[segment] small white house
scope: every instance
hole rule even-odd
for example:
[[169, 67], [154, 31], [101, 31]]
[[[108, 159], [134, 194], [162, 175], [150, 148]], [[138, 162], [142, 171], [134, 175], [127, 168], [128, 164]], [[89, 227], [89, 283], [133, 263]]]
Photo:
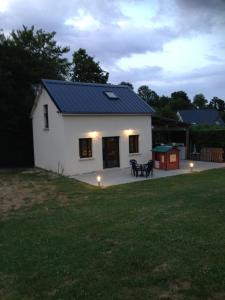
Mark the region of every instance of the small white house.
[[64, 81], [46, 80], [41, 80], [41, 88], [35, 101], [31, 114], [33, 125], [33, 134], [35, 166], [67, 175], [72, 175], [101, 170], [107, 168], [119, 167], [121, 168], [128, 167], [130, 159], [135, 159], [141, 163], [146, 162], [151, 158], [152, 140], [151, 119], [152, 109], [127, 86], [68, 82]]

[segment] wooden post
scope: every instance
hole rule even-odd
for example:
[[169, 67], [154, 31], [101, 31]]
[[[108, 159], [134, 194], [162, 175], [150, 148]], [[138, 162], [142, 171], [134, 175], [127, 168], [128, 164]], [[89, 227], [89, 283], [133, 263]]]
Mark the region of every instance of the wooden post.
[[189, 150], [190, 143], [189, 145], [190, 139], [190, 131], [188, 127], [186, 130], [186, 158], [187, 160], [190, 156], [190, 148]]

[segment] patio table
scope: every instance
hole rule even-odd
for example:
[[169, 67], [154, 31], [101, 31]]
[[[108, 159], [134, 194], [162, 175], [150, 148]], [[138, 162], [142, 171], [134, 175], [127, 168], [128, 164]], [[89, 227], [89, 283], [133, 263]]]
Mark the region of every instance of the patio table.
[[138, 176], [143, 177], [145, 176], [144, 173], [145, 169], [146, 171], [147, 164], [146, 163], [144, 164], [137, 164], [137, 167], [140, 168], [141, 174]]

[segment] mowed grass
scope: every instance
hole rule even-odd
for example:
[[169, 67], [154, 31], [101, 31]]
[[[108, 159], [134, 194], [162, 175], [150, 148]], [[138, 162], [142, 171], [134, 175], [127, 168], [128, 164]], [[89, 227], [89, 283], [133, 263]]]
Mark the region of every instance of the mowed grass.
[[63, 177], [55, 177], [48, 173], [26, 174], [20, 171], [0, 173], [0, 204], [2, 205], [0, 227], [0, 299], [30, 300], [35, 299], [100, 299], [143, 300], [147, 299], [176, 300], [184, 299], [225, 300], [225, 168], [193, 174], [140, 182], [101, 189], [80, 183], [74, 180]]

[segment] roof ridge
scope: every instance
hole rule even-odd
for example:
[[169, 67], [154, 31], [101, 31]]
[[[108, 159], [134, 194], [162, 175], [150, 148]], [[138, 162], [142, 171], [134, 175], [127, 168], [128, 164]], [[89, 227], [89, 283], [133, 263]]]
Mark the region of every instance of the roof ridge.
[[192, 111], [195, 110], [193, 111], [207, 110], [218, 110], [215, 108], [189, 108], [187, 109], [178, 109], [178, 111]]
[[217, 109], [213, 108], [204, 108], [196, 109], [198, 108], [193, 108], [191, 109], [184, 109], [178, 110], [179, 112], [182, 111], [201, 111], [212, 110], [217, 111]]
[[41, 82], [51, 84], [55, 84], [72, 85], [95, 86], [99, 86], [113, 88], [117, 87], [116, 88], [120, 87], [125, 88], [130, 88], [126, 85], [122, 85], [108, 84], [98, 83], [82, 82], [77, 82], [62, 80], [43, 79], [41, 79]]

